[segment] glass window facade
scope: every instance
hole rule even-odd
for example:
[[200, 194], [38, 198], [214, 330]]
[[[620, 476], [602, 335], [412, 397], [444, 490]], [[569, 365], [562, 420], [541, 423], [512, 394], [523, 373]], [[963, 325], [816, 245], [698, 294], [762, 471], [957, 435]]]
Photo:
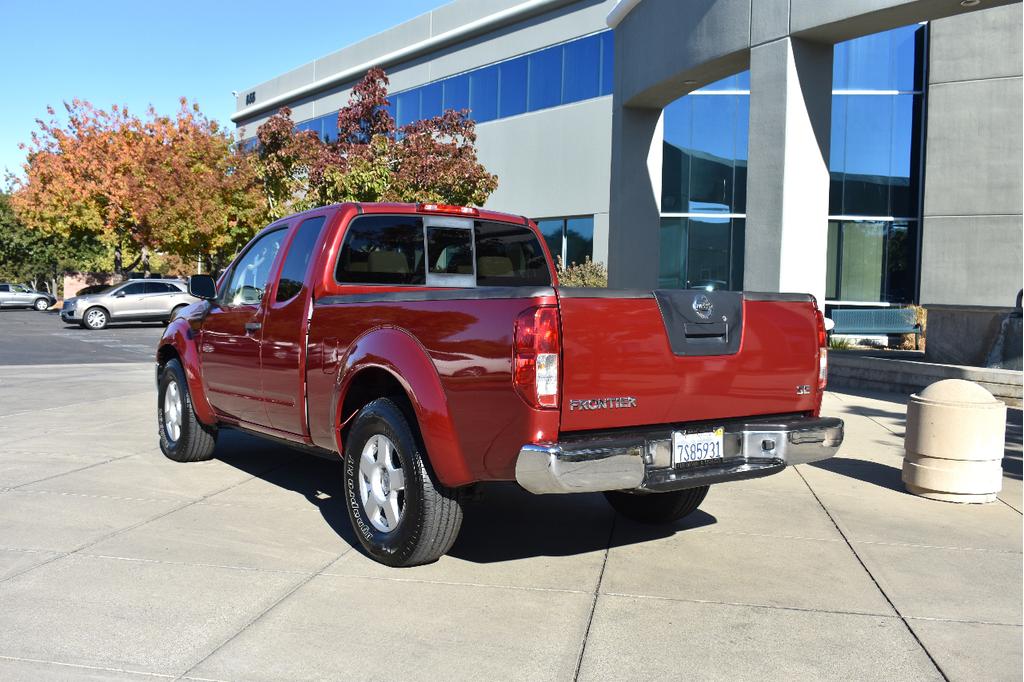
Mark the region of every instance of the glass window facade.
[[[468, 110], [471, 118], [479, 123], [581, 101], [611, 94], [614, 52], [613, 31], [605, 31], [523, 55], [408, 90], [391, 94], [389, 110], [399, 126], [439, 115], [446, 109]], [[296, 130], [312, 130], [328, 141], [337, 139], [337, 111], [296, 124]]]
[[560, 256], [564, 265], [583, 263], [588, 258], [593, 258], [593, 247], [594, 221], [593, 216], [579, 216], [575, 217], [539, 219], [535, 221], [546, 242], [552, 257], [556, 262]]
[[[923, 112], [924, 54], [927, 26], [915, 24], [835, 45], [834, 56], [828, 243], [828, 300], [873, 303], [915, 301], [917, 281]], [[706, 287], [738, 289], [742, 287], [749, 108], [749, 71], [715, 82], [668, 105], [664, 111], [660, 283], [666, 287]]]

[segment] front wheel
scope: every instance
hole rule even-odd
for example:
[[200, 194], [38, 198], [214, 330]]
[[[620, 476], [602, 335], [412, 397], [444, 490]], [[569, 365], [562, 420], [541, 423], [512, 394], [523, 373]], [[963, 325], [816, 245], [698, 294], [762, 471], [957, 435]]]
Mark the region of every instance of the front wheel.
[[98, 307], [94, 307], [87, 310], [83, 318], [82, 323], [83, 327], [92, 330], [99, 330], [103, 329], [107, 326], [109, 319], [107, 312], [103, 309]]
[[461, 491], [444, 486], [437, 480], [415, 435], [402, 412], [393, 401], [383, 398], [369, 403], [359, 413], [348, 435], [345, 447], [344, 485], [350, 521], [363, 548], [373, 559], [388, 566], [405, 567], [434, 562], [449, 549], [456, 539], [462, 520]]
[[48, 299], [40, 298], [35, 301], [33, 306], [35, 310], [40, 311], [46, 311], [50, 306]]
[[604, 493], [608, 501], [616, 511], [626, 517], [638, 522], [656, 524], [668, 523], [681, 519], [697, 510], [709, 490], [709, 485], [682, 490], [657, 493], [638, 494], [616, 491]]
[[215, 450], [217, 431], [216, 426], [209, 426], [199, 421], [194, 412], [193, 405], [182, 366], [177, 359], [171, 359], [163, 368], [160, 374], [158, 389], [158, 420], [160, 448], [167, 458], [180, 462], [192, 462], [212, 459]]

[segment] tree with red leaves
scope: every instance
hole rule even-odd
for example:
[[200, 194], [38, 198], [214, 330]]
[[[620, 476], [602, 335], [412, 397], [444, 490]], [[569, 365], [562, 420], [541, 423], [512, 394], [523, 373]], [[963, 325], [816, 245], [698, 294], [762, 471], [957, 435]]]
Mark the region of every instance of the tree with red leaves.
[[275, 217], [314, 206], [346, 201], [440, 202], [461, 205], [482, 205], [497, 186], [497, 177], [487, 171], [477, 159], [475, 125], [466, 111], [447, 110], [438, 116], [398, 127], [388, 110], [387, 88], [389, 81], [383, 70], [374, 67], [354, 88], [348, 104], [338, 112], [338, 140], [324, 143], [311, 131], [296, 132], [288, 109], [283, 109], [260, 127], [257, 134], [260, 144], [256, 162], [257, 174], [263, 181], [268, 203], [268, 212]]

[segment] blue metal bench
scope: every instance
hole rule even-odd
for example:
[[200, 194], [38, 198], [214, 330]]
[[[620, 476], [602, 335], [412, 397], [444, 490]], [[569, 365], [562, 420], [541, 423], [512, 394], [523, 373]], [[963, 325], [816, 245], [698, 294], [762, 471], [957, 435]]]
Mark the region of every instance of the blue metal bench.
[[919, 348], [919, 338], [922, 331], [921, 326], [917, 323], [915, 311], [911, 308], [872, 308], [870, 309], [840, 309], [832, 310], [829, 316], [835, 324], [832, 333], [849, 335], [858, 334], [870, 335], [895, 334], [915, 334], [915, 349]]

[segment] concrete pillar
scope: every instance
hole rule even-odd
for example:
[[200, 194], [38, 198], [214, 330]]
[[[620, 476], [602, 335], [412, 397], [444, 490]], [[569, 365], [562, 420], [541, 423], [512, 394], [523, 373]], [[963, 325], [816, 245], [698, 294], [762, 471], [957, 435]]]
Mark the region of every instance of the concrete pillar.
[[751, 81], [744, 280], [745, 290], [812, 293], [823, 307], [825, 294], [829, 176], [828, 164], [829, 156], [833, 46], [788, 37], [751, 48]]
[[613, 106], [612, 157], [610, 191], [608, 249], [609, 286], [613, 288], [629, 288], [652, 289], [657, 287], [660, 244], [660, 209], [662, 132], [660, 125], [661, 109], [622, 106], [617, 95]]

